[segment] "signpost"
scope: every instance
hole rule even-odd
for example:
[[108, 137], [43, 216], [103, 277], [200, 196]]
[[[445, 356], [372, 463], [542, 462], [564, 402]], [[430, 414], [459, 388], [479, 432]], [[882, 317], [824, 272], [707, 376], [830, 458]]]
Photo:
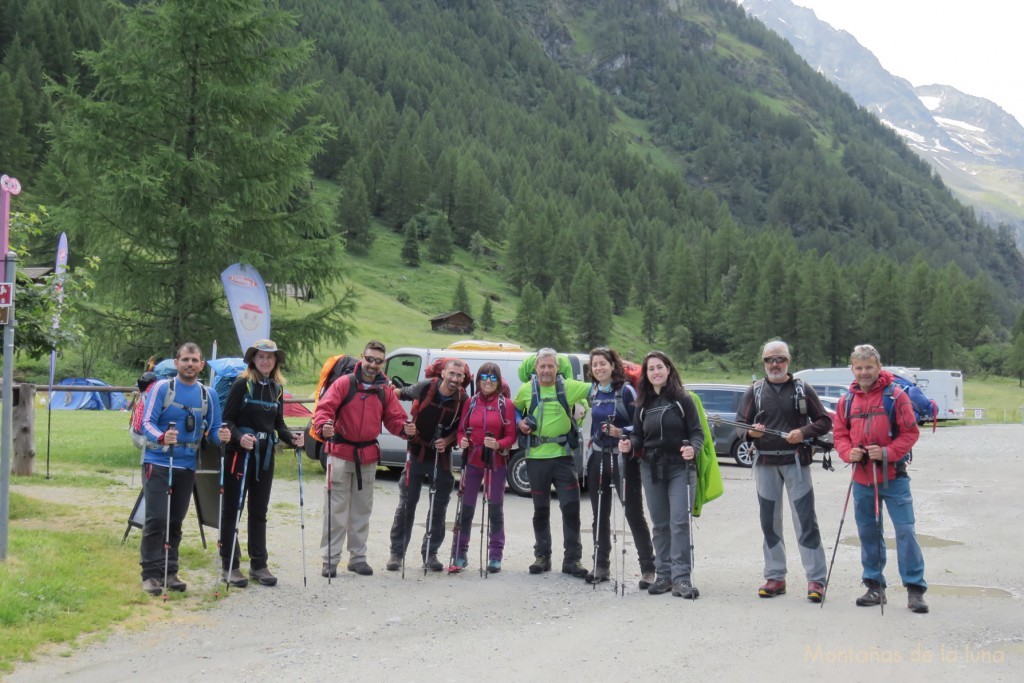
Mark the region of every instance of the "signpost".
[[3, 324], [2, 421], [0, 428], [0, 561], [6, 561], [8, 548], [9, 496], [12, 448], [13, 387], [14, 335], [14, 317], [13, 313], [15, 270], [16, 256], [9, 249], [10, 197], [21, 193], [21, 185], [17, 179], [2, 174], [0, 178], [0, 257], [2, 264], [0, 275], [0, 301], [7, 302], [0, 305], [0, 318]]

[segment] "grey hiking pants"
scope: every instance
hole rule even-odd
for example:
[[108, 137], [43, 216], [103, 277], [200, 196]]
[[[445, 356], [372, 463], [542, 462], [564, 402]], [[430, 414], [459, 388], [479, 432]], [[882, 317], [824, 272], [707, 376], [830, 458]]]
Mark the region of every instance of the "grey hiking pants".
[[764, 579], [784, 580], [786, 576], [786, 554], [782, 528], [783, 508], [783, 487], [788, 495], [801, 559], [808, 581], [824, 582], [827, 570], [825, 552], [821, 539], [814, 506], [814, 495], [810, 469], [794, 463], [787, 465], [764, 465], [757, 463], [753, 469], [760, 511], [760, 521], [764, 539], [763, 548], [765, 565]]

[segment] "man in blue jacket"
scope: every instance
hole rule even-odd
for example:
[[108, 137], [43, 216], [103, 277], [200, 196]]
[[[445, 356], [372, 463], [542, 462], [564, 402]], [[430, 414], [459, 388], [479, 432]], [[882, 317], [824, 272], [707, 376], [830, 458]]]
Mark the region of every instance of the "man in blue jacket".
[[[178, 578], [178, 550], [182, 536], [182, 523], [188, 509], [193, 489], [201, 439], [207, 435], [215, 445], [230, 440], [230, 431], [225, 427], [210, 431], [213, 427], [222, 424], [217, 394], [197, 381], [199, 374], [205, 366], [201, 350], [194, 342], [182, 344], [175, 354], [176, 377], [158, 382], [147, 397], [143, 423], [146, 445], [143, 461], [143, 491], [145, 506], [145, 519], [141, 544], [142, 590], [153, 595], [160, 595], [164, 587], [166, 562], [166, 586], [169, 590], [186, 591], [187, 584]], [[168, 522], [170, 527], [168, 548], [164, 549]]]

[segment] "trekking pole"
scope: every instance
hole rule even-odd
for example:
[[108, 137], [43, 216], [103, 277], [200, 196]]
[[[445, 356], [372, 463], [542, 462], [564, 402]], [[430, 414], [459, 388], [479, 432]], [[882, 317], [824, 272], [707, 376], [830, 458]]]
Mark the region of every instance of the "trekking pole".
[[299, 500], [300, 506], [300, 531], [302, 555], [303, 577], [304, 588], [307, 587], [306, 553], [304, 531], [304, 503], [303, 480], [302, 455], [300, 447], [295, 447], [295, 452], [297, 460], [298, 468]]
[[[599, 552], [601, 523], [601, 518], [603, 515], [603, 493], [604, 485], [603, 481], [604, 469], [604, 449], [602, 448], [599, 453], [597, 504], [595, 516], [594, 533], [593, 569], [591, 575], [593, 577], [592, 586], [596, 591], [598, 570], [597, 564]], [[602, 427], [602, 431], [607, 430], [607, 421]]]
[[[490, 527], [489, 513], [490, 509], [490, 497], [493, 475], [493, 450], [484, 446], [482, 450], [482, 459], [484, 467], [483, 486], [483, 500], [480, 536], [480, 573], [483, 578], [489, 578], [489, 570], [484, 565], [484, 548], [485, 538], [489, 545]], [[493, 438], [493, 433], [487, 432], [484, 438]]]
[[[162, 599], [165, 603], [169, 599], [168, 588], [169, 560], [171, 516], [171, 504], [173, 492], [173, 465], [175, 446], [177, 444], [169, 444], [169, 460], [167, 490], [167, 501], [165, 525], [165, 538], [164, 549], [165, 555], [164, 570], [163, 593]], [[167, 431], [176, 430], [176, 422], [169, 422]]]
[[236, 548], [238, 548], [239, 529], [240, 519], [244, 508], [246, 488], [249, 459], [251, 451], [247, 450], [245, 456], [243, 463], [243, 471], [240, 486], [238, 505], [236, 513], [234, 532], [233, 536], [231, 549], [229, 555], [229, 565], [224, 579], [226, 586], [226, 593], [230, 592], [230, 575], [234, 568], [233, 563]]
[[835, 559], [848, 506], [854, 482], [855, 466], [851, 468], [851, 476], [843, 508], [842, 514], [836, 539], [826, 578], [824, 592], [822, 596], [821, 607], [823, 608], [824, 603], [827, 598], [830, 579]]
[[[224, 477], [225, 449], [226, 445], [222, 442], [219, 447], [220, 469], [219, 473], [218, 514], [218, 539], [217, 543], [218, 553], [218, 560], [220, 560], [222, 547], [223, 543], [222, 538], [222, 525], [224, 490]], [[219, 587], [222, 578], [218, 575], [215, 580], [214, 591], [214, 598], [218, 600], [220, 596]], [[222, 428], [227, 427], [227, 423], [221, 423]]]
[[404, 473], [404, 483], [405, 489], [404, 500], [402, 494], [400, 490], [400, 504], [402, 511], [403, 537], [401, 576], [404, 581], [405, 575], [405, 558], [410, 540], [410, 529], [411, 525], [408, 516], [408, 506], [407, 506], [409, 486], [410, 486], [411, 448], [407, 445], [405, 466]]
[[[455, 520], [453, 528], [453, 542], [450, 557], [450, 561], [448, 569], [448, 573], [457, 573], [462, 570], [456, 564], [461, 537], [462, 522], [461, 517], [463, 509], [463, 497], [465, 486], [465, 473], [468, 462], [468, 451], [472, 446], [471, 442], [463, 456], [462, 472], [460, 474], [459, 488], [457, 494], [457, 503], [455, 515]], [[471, 428], [466, 428], [466, 437], [468, 441], [472, 432]]]
[[[625, 488], [625, 469], [621, 453], [612, 453], [610, 457], [613, 464], [613, 485], [617, 482], [618, 498], [620, 503], [622, 516], [621, 545], [618, 536], [615, 539], [616, 547], [621, 549], [621, 553], [616, 553], [616, 581], [615, 589], [618, 594], [620, 586], [622, 595], [624, 596], [625, 588], [626, 537]], [[614, 500], [611, 514], [615, 515]], [[613, 531], [616, 525], [613, 523]]]
[[[697, 472], [696, 458], [697, 456], [695, 452], [694, 459], [686, 462], [686, 479], [688, 522], [689, 548], [690, 562], [691, 584], [692, 586], [692, 576], [694, 569], [694, 550], [695, 546], [693, 528], [693, 504], [691, 496], [690, 471]], [[689, 441], [683, 441], [682, 446], [693, 446]]]
[[[880, 510], [880, 505], [877, 474], [877, 466], [868, 459], [868, 463], [871, 468], [874, 493], [874, 508], [876, 527], [879, 539], [879, 567], [881, 567], [882, 559], [885, 553], [885, 549]], [[885, 589], [879, 576], [880, 603], [881, 613], [884, 617]]]
[[427, 528], [425, 542], [423, 550], [423, 562], [424, 576], [426, 576], [429, 568], [427, 567], [432, 537], [433, 517], [436, 489], [436, 480], [438, 472], [440, 454], [436, 446], [436, 442], [441, 438], [442, 427], [440, 423], [435, 426], [434, 437], [432, 442], [435, 456], [434, 461], [433, 471], [430, 483], [428, 513], [426, 524]]
[[328, 540], [327, 545], [328, 549], [327, 572], [328, 585], [331, 585], [331, 578], [332, 573], [331, 566], [333, 562], [332, 543], [332, 471], [333, 465], [332, 460], [332, 456], [329, 455], [327, 459], [326, 476], [327, 500], [327, 510], [328, 518], [327, 522]]

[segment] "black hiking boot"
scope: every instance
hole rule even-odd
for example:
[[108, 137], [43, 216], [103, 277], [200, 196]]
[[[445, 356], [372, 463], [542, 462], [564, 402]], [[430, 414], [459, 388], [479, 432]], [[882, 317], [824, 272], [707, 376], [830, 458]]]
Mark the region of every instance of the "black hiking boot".
[[610, 579], [610, 568], [605, 566], [597, 566], [593, 572], [588, 572], [585, 578], [585, 582], [592, 584], [604, 582], [608, 582]]
[[658, 595], [666, 593], [672, 589], [672, 585], [669, 579], [665, 578], [657, 578], [654, 583], [648, 587], [647, 592], [652, 595]]
[[585, 578], [589, 572], [579, 560], [575, 561], [563, 561], [562, 569], [561, 570], [563, 574], [567, 574], [577, 578]]
[[551, 571], [551, 561], [549, 556], [536, 556], [534, 562], [529, 567], [529, 574], [538, 574]]
[[696, 600], [699, 596], [699, 590], [691, 584], [690, 580], [684, 580], [673, 584], [672, 591], [673, 596], [680, 597], [685, 599]]
[[392, 553], [386, 565], [386, 571], [398, 571], [401, 567], [403, 560], [402, 555], [396, 553]]
[[908, 597], [908, 609], [916, 613], [924, 614], [929, 612], [929, 607], [924, 599], [924, 590], [918, 586], [914, 585], [907, 585]]
[[882, 604], [887, 604], [887, 600], [885, 594], [885, 589], [877, 582], [870, 580], [865, 580], [864, 584], [867, 588], [866, 593], [855, 601], [857, 606], [878, 606]]

